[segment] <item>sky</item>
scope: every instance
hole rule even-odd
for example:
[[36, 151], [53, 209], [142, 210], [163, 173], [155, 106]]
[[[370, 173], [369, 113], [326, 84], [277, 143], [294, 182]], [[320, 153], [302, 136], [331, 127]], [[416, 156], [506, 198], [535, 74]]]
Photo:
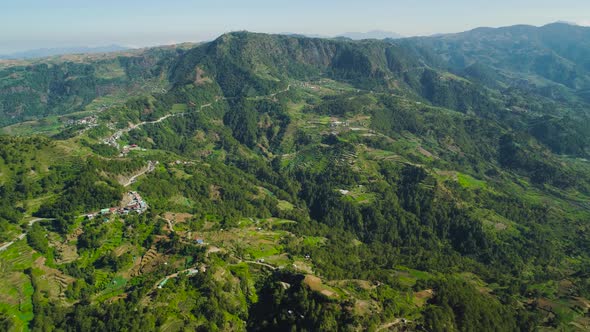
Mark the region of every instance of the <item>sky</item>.
[[459, 32], [482, 26], [496, 27], [518, 24], [542, 25], [557, 21], [567, 21], [590, 26], [590, 0], [348, 0], [206, 0], [4, 0], [0, 0], [0, 54], [39, 48], [53, 48], [79, 46], [99, 46], [115, 44], [131, 47], [138, 47], [210, 40], [223, 33], [238, 30], [274, 33], [294, 33], [327, 35], [331, 36], [346, 32], [364, 32], [372, 30], [386, 30], [409, 36]]

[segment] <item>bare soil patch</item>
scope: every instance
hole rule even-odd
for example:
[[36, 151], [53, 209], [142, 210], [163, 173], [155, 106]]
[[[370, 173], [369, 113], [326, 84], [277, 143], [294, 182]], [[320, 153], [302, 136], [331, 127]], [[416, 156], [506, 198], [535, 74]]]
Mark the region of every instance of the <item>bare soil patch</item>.
[[339, 295], [335, 292], [327, 288], [327, 286], [323, 284], [320, 278], [312, 275], [306, 275], [304, 281], [304, 283], [310, 287], [310, 289], [311, 289], [324, 295], [328, 297], [339, 297]]
[[166, 212], [164, 215], [164, 219], [172, 221], [174, 223], [180, 223], [185, 222], [193, 217], [193, 215], [188, 213], [182, 213]]
[[427, 289], [422, 291], [414, 293], [414, 303], [417, 307], [421, 307], [425, 305], [427, 301], [433, 297], [434, 293], [433, 289]]

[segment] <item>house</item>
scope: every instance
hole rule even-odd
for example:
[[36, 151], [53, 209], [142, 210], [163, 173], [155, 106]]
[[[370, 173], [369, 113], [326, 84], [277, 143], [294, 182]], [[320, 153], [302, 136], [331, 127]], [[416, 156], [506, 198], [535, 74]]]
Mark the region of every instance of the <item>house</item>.
[[100, 210], [100, 214], [105, 215], [105, 214], [109, 214], [110, 213], [110, 209], [109, 208], [105, 208]]
[[196, 239], [196, 243], [200, 245], [203, 245], [204, 244], [204, 240], [202, 239]]
[[157, 287], [160, 289], [168, 282], [168, 278], [166, 278], [161, 282], [159, 283]]

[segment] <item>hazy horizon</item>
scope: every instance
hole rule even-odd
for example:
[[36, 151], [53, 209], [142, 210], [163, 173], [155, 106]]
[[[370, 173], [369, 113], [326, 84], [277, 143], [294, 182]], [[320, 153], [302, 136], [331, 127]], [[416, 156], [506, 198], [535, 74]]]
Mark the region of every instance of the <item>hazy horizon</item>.
[[492, 4], [479, 4], [474, 1], [452, 0], [442, 5], [434, 0], [426, 0], [416, 3], [409, 0], [396, 1], [368, 0], [363, 2], [353, 1], [326, 1], [319, 3], [309, 1], [287, 2], [263, 0], [255, 0], [244, 3], [234, 0], [227, 0], [214, 3], [200, 1], [170, 0], [163, 5], [154, 0], [142, 1], [132, 0], [121, 3], [111, 0], [89, 3], [66, 0], [58, 0], [48, 3], [38, 0], [25, 0], [4, 5], [0, 20], [0, 55], [42, 48], [94, 47], [114, 44], [132, 48], [211, 40], [226, 32], [241, 30], [269, 33], [292, 33], [334, 36], [348, 32], [363, 32], [379, 30], [410, 36], [460, 32], [483, 26], [496, 27], [524, 24], [539, 26], [558, 21], [565, 21], [583, 25], [590, 25], [590, 19], [579, 13], [590, 13], [590, 4], [581, 0], [565, 0], [557, 4], [553, 1], [541, 0], [522, 0], [517, 3], [500, 0]]

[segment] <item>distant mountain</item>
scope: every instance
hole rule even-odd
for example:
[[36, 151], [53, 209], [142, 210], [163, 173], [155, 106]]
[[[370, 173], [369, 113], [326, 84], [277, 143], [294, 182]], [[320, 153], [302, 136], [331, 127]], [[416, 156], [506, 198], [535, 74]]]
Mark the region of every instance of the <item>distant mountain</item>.
[[344, 37], [349, 38], [354, 40], [373, 39], [399, 39], [404, 37], [397, 33], [388, 31], [378, 30], [373, 30], [366, 32], [347, 32], [337, 36], [340, 37]]
[[290, 36], [296, 36], [312, 38], [335, 39], [340, 39], [345, 38], [355, 40], [376, 39], [380, 40], [385, 39], [399, 39], [405, 37], [394, 32], [385, 31], [381, 30], [373, 30], [368, 32], [347, 32], [333, 36], [318, 34], [306, 34], [285, 32], [279, 34]]
[[[451, 72], [468, 80], [493, 89], [498, 89], [498, 95], [506, 99], [506, 105], [509, 110], [521, 109], [528, 112], [540, 114], [545, 113], [549, 117], [529, 121], [526, 125], [533, 136], [557, 153], [584, 155], [590, 140], [587, 127], [588, 121], [585, 115], [590, 98], [590, 27], [558, 22], [539, 27], [527, 25], [520, 25], [498, 28], [479, 28], [466, 32], [427, 37], [410, 38], [392, 41], [393, 44], [416, 53], [414, 57], [426, 65]], [[552, 118], [558, 114], [560, 107], [573, 110], [568, 116]], [[435, 89], [433, 96], [441, 95]], [[560, 106], [551, 103], [557, 102], [564, 104]]]
[[300, 37], [315, 38], [330, 39], [331, 37], [327, 35], [317, 34], [306, 34], [302, 33], [286, 32], [282, 32], [278, 34], [281, 35], [282, 35], [294, 37]]
[[566, 23], [553, 23], [540, 27], [525, 25], [518, 25], [500, 28], [479, 28], [462, 33], [404, 39], [401, 43], [419, 48], [421, 54], [435, 55], [448, 65], [451, 70], [458, 72], [469, 71], [469, 67], [475, 65], [481, 68], [486, 67], [504, 76], [504, 83], [513, 84], [515, 78], [537, 86], [558, 85], [567, 87], [574, 90], [585, 91], [590, 88], [590, 28]]
[[129, 48], [118, 45], [113, 44], [113, 45], [102, 46], [96, 47], [88, 47], [82, 46], [78, 47], [56, 48], [45, 48], [29, 50], [25, 51], [2, 55], [0, 55], [0, 59], [8, 59], [12, 60], [17, 59], [28, 59], [62, 55], [73, 54], [81, 54], [104, 53], [128, 50]]

